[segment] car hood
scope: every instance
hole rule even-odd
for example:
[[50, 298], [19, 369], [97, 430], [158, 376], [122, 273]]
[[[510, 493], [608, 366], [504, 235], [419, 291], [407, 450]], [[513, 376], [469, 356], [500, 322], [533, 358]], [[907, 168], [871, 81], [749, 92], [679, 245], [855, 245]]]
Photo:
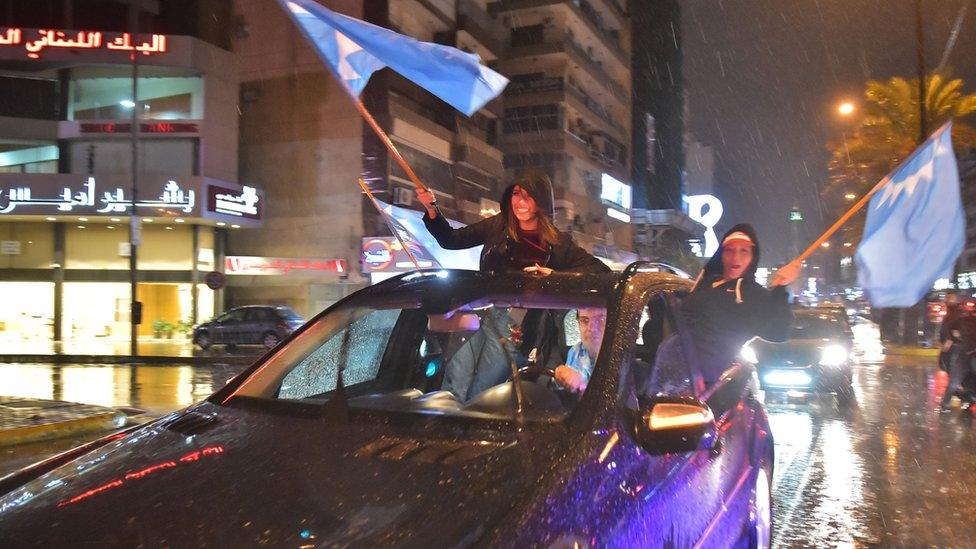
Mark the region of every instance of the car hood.
[[203, 404], [187, 412], [178, 413], [75, 460], [0, 498], [0, 531], [17, 545], [52, 546], [70, 540], [116, 546], [297, 545], [408, 545], [449, 546], [470, 544], [494, 527], [515, 503], [531, 496], [565, 437], [539, 435], [534, 442], [516, 442], [514, 434], [441, 428], [418, 428], [414, 419], [403, 425], [329, 421], [321, 418], [295, 418]]
[[794, 339], [781, 343], [775, 343], [762, 340], [757, 340], [751, 344], [759, 360], [759, 367], [763, 368], [770, 367], [784, 368], [795, 367], [806, 367], [812, 364], [817, 364], [820, 360], [822, 349], [829, 345], [842, 344], [838, 341], [818, 339]]

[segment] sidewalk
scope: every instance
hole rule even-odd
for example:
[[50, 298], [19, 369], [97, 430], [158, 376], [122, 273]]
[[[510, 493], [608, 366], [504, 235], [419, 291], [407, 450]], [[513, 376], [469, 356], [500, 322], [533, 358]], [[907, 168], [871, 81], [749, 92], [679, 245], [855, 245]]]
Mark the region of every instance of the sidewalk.
[[96, 338], [87, 340], [69, 340], [62, 342], [55, 342], [49, 339], [37, 338], [30, 339], [4, 338], [0, 343], [1, 348], [0, 363], [97, 364], [139, 363], [174, 364], [250, 364], [266, 351], [262, 346], [241, 346], [231, 354], [222, 346], [205, 351], [195, 347], [191, 341], [185, 338], [163, 339], [140, 339], [138, 346], [138, 356], [132, 357], [129, 341]]
[[939, 348], [926, 348], [914, 346], [892, 345], [885, 345], [884, 347], [884, 354], [887, 355], [912, 356], [919, 357], [927, 357], [934, 358], [939, 356]]
[[121, 427], [126, 423], [126, 415], [122, 412], [111, 408], [60, 401], [32, 399], [0, 396], [0, 447], [57, 438], [91, 432], [107, 431]]

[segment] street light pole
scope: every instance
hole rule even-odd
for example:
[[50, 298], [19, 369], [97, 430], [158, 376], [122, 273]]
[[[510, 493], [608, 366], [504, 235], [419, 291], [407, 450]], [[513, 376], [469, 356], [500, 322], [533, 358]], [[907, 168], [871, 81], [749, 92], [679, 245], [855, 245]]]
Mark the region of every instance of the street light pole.
[[[138, 52], [133, 50], [130, 54], [132, 65], [132, 91], [131, 101], [133, 105], [130, 119], [131, 155], [131, 192], [129, 243], [130, 297], [130, 355], [134, 357], [138, 356], [138, 327], [141, 322], [142, 311], [141, 304], [138, 300], [137, 252], [141, 227], [137, 213], [138, 191], [138, 113], [140, 106], [138, 99]], [[129, 3], [129, 32], [134, 42], [138, 31], [139, 3], [134, 0]]]
[[922, 20], [922, 0], [915, 0], [916, 45], [917, 66], [919, 86], [918, 90], [919, 96], [919, 131], [918, 144], [924, 143], [928, 136], [926, 110], [926, 97], [924, 49], [924, 36]]

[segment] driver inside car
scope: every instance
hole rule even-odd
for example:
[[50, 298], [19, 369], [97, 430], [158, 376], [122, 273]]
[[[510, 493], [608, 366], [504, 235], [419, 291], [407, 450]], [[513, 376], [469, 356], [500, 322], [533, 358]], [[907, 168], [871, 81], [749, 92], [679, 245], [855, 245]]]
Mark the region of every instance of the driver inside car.
[[566, 363], [555, 368], [555, 381], [562, 388], [573, 393], [581, 393], [585, 390], [601, 347], [607, 317], [605, 308], [579, 308], [576, 313], [580, 332], [580, 341], [570, 348], [567, 357]]

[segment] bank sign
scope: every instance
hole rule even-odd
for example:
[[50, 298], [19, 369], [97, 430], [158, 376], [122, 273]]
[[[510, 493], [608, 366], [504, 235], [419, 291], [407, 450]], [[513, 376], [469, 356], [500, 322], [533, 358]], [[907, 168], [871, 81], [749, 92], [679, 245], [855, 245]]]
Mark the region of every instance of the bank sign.
[[[148, 217], [201, 217], [255, 226], [261, 219], [262, 194], [254, 188], [198, 176], [153, 177], [147, 176], [140, 177], [138, 200], [133, 203], [130, 185], [126, 176], [59, 174], [30, 174], [10, 173], [0, 175], [0, 217], [34, 215], [57, 216], [90, 215], [124, 216], [133, 214]], [[202, 204], [204, 196], [212, 198], [207, 205]]]

